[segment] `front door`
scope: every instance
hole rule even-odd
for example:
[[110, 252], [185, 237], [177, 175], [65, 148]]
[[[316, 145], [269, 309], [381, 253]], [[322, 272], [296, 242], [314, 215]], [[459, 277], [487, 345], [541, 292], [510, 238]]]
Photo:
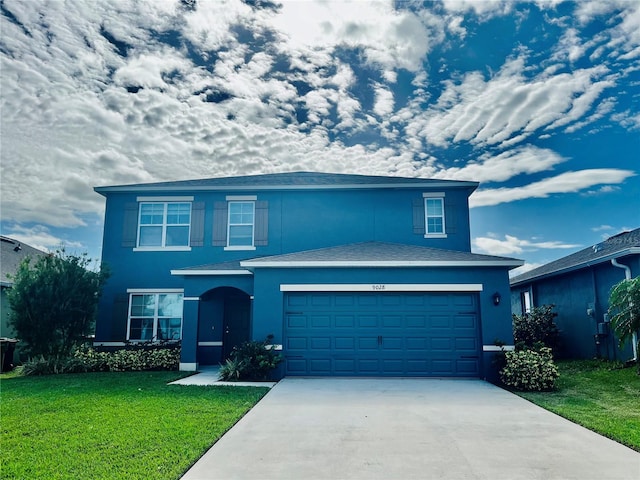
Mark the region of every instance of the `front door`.
[[223, 361], [229, 358], [233, 347], [249, 340], [250, 324], [250, 304], [249, 297], [230, 297], [226, 298], [224, 303], [223, 332]]

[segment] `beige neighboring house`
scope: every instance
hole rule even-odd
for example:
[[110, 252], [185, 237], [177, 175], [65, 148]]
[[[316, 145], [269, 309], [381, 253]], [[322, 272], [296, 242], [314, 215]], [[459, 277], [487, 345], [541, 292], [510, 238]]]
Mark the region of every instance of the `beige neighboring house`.
[[[7, 290], [13, 286], [13, 280], [9, 277], [14, 275], [23, 259], [27, 257], [35, 258], [47, 254], [47, 252], [34, 248], [19, 241], [5, 236], [0, 236], [0, 336], [3, 340], [8, 338], [10, 339], [15, 337], [15, 332], [8, 324], [10, 309], [7, 298]], [[2, 351], [3, 356], [6, 348], [3, 344]], [[18, 360], [17, 351], [14, 360]]]

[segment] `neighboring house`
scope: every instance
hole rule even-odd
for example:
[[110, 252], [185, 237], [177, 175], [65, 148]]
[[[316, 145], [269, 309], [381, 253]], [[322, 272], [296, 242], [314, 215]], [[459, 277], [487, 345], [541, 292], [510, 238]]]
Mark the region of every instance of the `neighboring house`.
[[496, 339], [512, 344], [508, 270], [523, 264], [521, 260], [470, 253], [468, 196], [479, 186], [474, 182], [301, 172], [94, 188], [106, 198], [103, 257], [112, 274], [102, 294], [96, 332], [96, 345], [118, 346], [127, 341], [182, 339], [181, 370], [196, 370], [198, 365], [223, 363], [234, 346], [246, 340], [262, 340], [272, 334], [275, 348], [281, 348], [286, 360], [281, 375], [487, 376]]
[[640, 274], [640, 228], [631, 231], [620, 233], [602, 242], [537, 268], [511, 279], [511, 300], [513, 313], [520, 314], [535, 306], [554, 304], [557, 315], [556, 322], [561, 332], [560, 354], [568, 358], [587, 358], [600, 357], [622, 360], [629, 359], [633, 352], [630, 345], [622, 351], [617, 348], [618, 342], [610, 326], [607, 313], [609, 293], [615, 284], [626, 278], [634, 278]]
[[15, 337], [15, 331], [9, 325], [9, 315], [11, 310], [7, 298], [7, 290], [12, 287], [13, 283], [11, 276], [15, 275], [20, 264], [27, 256], [35, 260], [38, 256], [46, 255], [47, 253], [6, 236], [0, 236], [0, 337], [5, 338], [11, 338]]

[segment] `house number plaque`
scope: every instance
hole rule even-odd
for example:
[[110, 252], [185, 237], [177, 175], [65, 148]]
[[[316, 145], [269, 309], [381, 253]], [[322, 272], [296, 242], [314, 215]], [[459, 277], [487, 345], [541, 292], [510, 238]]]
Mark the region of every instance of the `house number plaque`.
[[382, 284], [376, 284], [372, 285], [372, 290], [375, 291], [383, 291], [386, 289], [386, 285]]

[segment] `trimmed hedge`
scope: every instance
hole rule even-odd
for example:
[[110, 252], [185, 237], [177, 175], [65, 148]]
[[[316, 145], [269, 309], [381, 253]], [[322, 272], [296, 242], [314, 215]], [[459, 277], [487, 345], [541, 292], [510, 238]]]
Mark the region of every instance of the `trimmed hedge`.
[[24, 363], [19, 369], [19, 373], [24, 376], [66, 373], [77, 373], [107, 371], [121, 372], [126, 371], [167, 370], [177, 370], [179, 366], [181, 349], [179, 345], [163, 346], [131, 345], [126, 348], [114, 351], [100, 351], [88, 346], [81, 346], [74, 351], [70, 357], [54, 357], [46, 358], [42, 356]]

